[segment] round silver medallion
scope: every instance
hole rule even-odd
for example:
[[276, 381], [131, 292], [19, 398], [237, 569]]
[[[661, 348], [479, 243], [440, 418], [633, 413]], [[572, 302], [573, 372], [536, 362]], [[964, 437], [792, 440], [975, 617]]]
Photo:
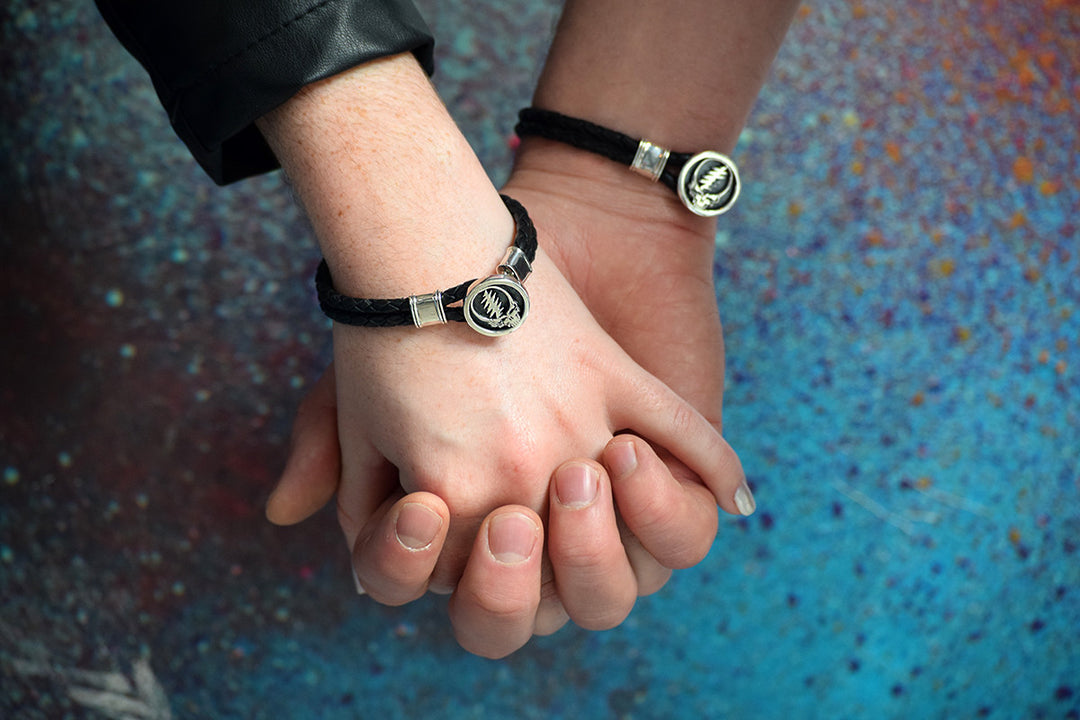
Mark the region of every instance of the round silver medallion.
[[505, 274], [499, 274], [477, 282], [470, 289], [464, 301], [463, 309], [466, 322], [477, 332], [487, 336], [499, 336], [507, 334], [518, 328], [523, 323], [529, 312], [529, 296], [523, 285], [513, 278]]
[[740, 193], [740, 181], [735, 163], [725, 155], [712, 151], [705, 151], [694, 156], [685, 164], [680, 172], [677, 187], [679, 198], [689, 210], [700, 216], [714, 216], [726, 212], [734, 203]]

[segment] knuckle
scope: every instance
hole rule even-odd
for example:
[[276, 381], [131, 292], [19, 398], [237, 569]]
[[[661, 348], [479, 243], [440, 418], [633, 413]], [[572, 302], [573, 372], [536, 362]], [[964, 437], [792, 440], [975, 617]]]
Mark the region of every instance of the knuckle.
[[580, 572], [594, 569], [598, 571], [610, 564], [611, 553], [603, 543], [596, 542], [593, 538], [574, 536], [570, 538], [561, 538], [553, 532], [548, 543], [548, 552], [554, 566], [558, 569]]
[[700, 417], [695, 410], [685, 402], [678, 401], [672, 409], [671, 414], [671, 426], [673, 434], [677, 436], [689, 436], [696, 432], [699, 428], [698, 422]]
[[489, 586], [481, 590], [477, 588], [471, 588], [465, 591], [464, 596], [461, 600], [466, 604], [470, 605], [489, 622], [494, 622], [501, 625], [511, 625], [527, 618], [532, 611], [532, 603], [530, 599], [514, 593], [505, 591], [495, 586]]

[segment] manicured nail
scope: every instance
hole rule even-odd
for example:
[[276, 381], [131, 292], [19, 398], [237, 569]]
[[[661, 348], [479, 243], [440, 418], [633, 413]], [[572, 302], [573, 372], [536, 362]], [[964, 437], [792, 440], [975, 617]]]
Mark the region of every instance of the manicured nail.
[[753, 495], [748, 485], [744, 482], [736, 491], [734, 497], [734, 501], [739, 512], [744, 516], [748, 516], [754, 513], [756, 509], [756, 503]]
[[532, 519], [522, 513], [506, 513], [494, 517], [488, 524], [488, 541], [489, 549], [496, 561], [505, 565], [521, 564], [530, 558], [536, 544], [538, 529]]
[[407, 503], [400, 509], [396, 522], [396, 534], [399, 541], [402, 545], [411, 550], [421, 550], [429, 546], [433, 541], [443, 525], [443, 519], [436, 513], [421, 503]]
[[637, 467], [636, 450], [632, 441], [621, 441], [610, 445], [604, 458], [613, 477], [619, 479], [629, 476]]
[[597, 495], [599, 477], [596, 471], [592, 466], [580, 464], [572, 464], [561, 467], [557, 472], [555, 479], [557, 498], [562, 505], [571, 508], [582, 508], [592, 504]]

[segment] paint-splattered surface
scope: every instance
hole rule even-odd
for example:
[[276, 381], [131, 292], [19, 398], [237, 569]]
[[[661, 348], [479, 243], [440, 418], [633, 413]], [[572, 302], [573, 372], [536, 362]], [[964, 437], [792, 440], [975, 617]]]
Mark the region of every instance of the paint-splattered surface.
[[[309, 278], [317, 257], [296, 207], [276, 175], [219, 190], [203, 177], [169, 129], [145, 76], [110, 37], [88, 3], [13, 1], [0, 11], [0, 321], [0, 596], [0, 716], [95, 718], [93, 687], [135, 697], [157, 717], [325, 717], [821, 717], [1080, 717], [1080, 172], [1080, 6], [1070, 1], [863, 3], [823, 0], [805, 4], [737, 151], [746, 187], [738, 209], [724, 218], [718, 240], [718, 290], [730, 348], [726, 425], [756, 488], [759, 514], [724, 526], [710, 557], [639, 605], [624, 626], [601, 635], [568, 629], [497, 663], [467, 656], [451, 640], [441, 598], [391, 610], [353, 596], [338, 531], [330, 515], [285, 531], [262, 521], [261, 506], [283, 458], [291, 411], [328, 356], [327, 327], [314, 305]], [[426, 14], [441, 39], [438, 83], [495, 180], [505, 178], [514, 113], [526, 102], [556, 11], [552, 3], [472, 3], [432, 5]]]

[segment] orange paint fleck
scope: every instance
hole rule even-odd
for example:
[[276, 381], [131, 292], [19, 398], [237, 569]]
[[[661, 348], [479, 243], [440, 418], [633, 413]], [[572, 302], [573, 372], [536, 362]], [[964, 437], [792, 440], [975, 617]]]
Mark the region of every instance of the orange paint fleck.
[[932, 485], [932, 479], [926, 476], [922, 476], [916, 480], [915, 484], [917, 488], [922, 489], [926, 489]]
[[891, 160], [898, 163], [901, 159], [901, 151], [899, 145], [894, 141], [887, 141], [885, 144], [885, 150]]
[[941, 65], [942, 69], [946, 71], [952, 71], [954, 64], [952, 58], [946, 57], [942, 60]]
[[1060, 189], [1060, 183], [1050, 180], [1043, 180], [1039, 186], [1040, 193], [1045, 196], [1049, 197], [1057, 194]]
[[865, 240], [866, 244], [871, 247], [879, 247], [884, 245], [884, 238], [880, 230], [876, 229], [873, 229], [866, 235]]
[[931, 238], [932, 242], [936, 245], [941, 245], [943, 241], [944, 237], [943, 232], [939, 229], [935, 229], [931, 234]]
[[970, 340], [972, 332], [969, 328], [962, 326], [955, 327], [953, 332], [955, 340], [962, 343]]
[[1041, 349], [1038, 355], [1038, 362], [1043, 365], [1047, 364], [1049, 360], [1049, 351], [1045, 349]]
[[1054, 367], [1055, 371], [1058, 375], [1064, 375], [1067, 369], [1067, 365], [1066, 361], [1062, 359], [1057, 362]]
[[1009, 228], [1014, 230], [1019, 228], [1026, 224], [1027, 220], [1026, 215], [1023, 211], [1017, 209], [1011, 217], [1009, 223]]
[[1066, 97], [1062, 96], [1050, 95], [1047, 99], [1044, 105], [1048, 114], [1053, 115], [1059, 115], [1069, 113], [1072, 109], [1072, 102]]
[[1016, 158], [1013, 164], [1013, 175], [1018, 182], [1025, 183], [1031, 183], [1034, 178], [1034, 166], [1031, 160], [1025, 156], [1021, 156]]
[[1038, 77], [1036, 73], [1030, 64], [1025, 64], [1017, 71], [1017, 79], [1020, 85], [1024, 89], [1028, 89], [1037, 81]]
[[1029, 266], [1023, 271], [1023, 277], [1029, 282], [1035, 282], [1041, 279], [1041, 271], [1037, 267]]
[[791, 201], [788, 206], [788, 214], [793, 217], [797, 217], [801, 214], [803, 209], [802, 204], [797, 201]]
[[852, 9], [852, 14], [853, 18], [857, 19], [861, 19], [867, 16], [867, 11], [865, 7], [860, 3], [856, 3]]
[[1010, 542], [1014, 544], [1018, 544], [1021, 539], [1021, 534], [1019, 530], [1015, 527], [1010, 527], [1008, 533], [1008, 537]]
[[918, 407], [923, 405], [925, 398], [923, 392], [919, 391], [911, 398], [910, 403], [913, 406]]
[[864, 167], [863, 162], [859, 160], [856, 160], [851, 163], [851, 171], [853, 175], [861, 176], [864, 171]]
[[936, 277], [941, 278], [949, 277], [954, 274], [956, 267], [956, 261], [951, 258], [942, 258], [931, 262], [931, 271]]
[[808, 4], [804, 3], [800, 5], [798, 12], [798, 16], [801, 18], [806, 18], [810, 16], [812, 12], [811, 8]]

